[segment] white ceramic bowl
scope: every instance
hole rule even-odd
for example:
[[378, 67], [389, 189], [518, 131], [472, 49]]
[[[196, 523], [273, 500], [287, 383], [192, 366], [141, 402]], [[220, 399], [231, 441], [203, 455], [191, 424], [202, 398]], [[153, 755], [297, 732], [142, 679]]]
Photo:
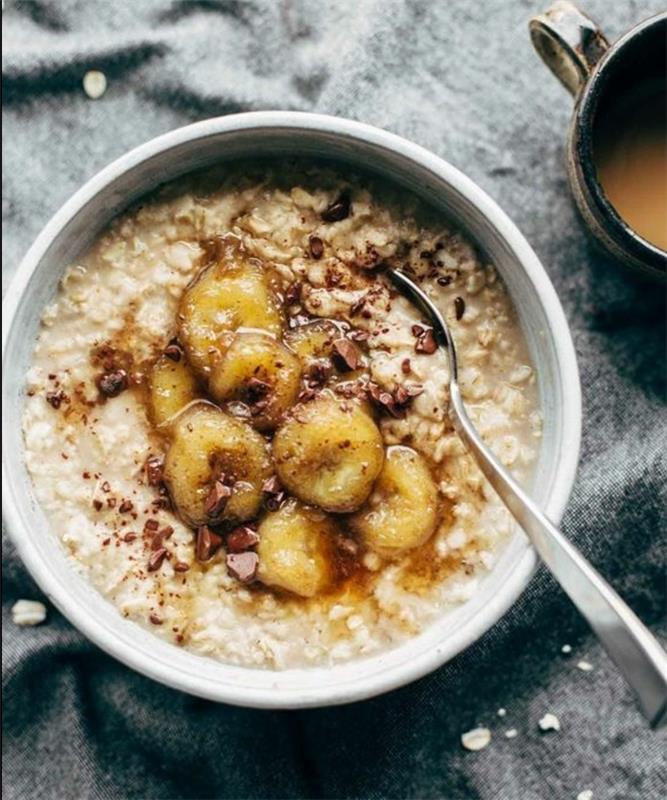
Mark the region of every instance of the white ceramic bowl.
[[5, 522], [23, 561], [46, 595], [77, 628], [108, 653], [140, 672], [170, 686], [209, 699], [253, 707], [292, 708], [343, 703], [373, 696], [410, 682], [445, 663], [487, 631], [515, 601], [535, 570], [536, 555], [521, 532], [513, 538], [475, 596], [402, 646], [377, 656], [328, 668], [294, 669], [278, 672], [230, 666], [192, 654], [160, 640], [133, 623], [127, 621], [74, 570], [37, 503], [24, 463], [21, 430], [24, 383], [42, 310], [55, 294], [62, 271], [88, 246], [110, 219], [157, 184], [220, 160], [265, 156], [326, 158], [377, 173], [419, 195], [466, 231], [499, 270], [516, 306], [537, 372], [544, 419], [544, 434], [532, 494], [555, 522], [559, 521], [574, 481], [579, 448], [581, 411], [579, 379], [571, 337], [557, 296], [537, 257], [513, 223], [485, 193], [459, 171], [419, 146], [377, 128], [337, 118], [292, 112], [258, 112], [212, 119], [181, 128], [148, 142], [109, 165], [77, 192], [46, 225], [19, 267], [4, 302], [3, 327], [4, 382], [3, 393], [3, 482]]

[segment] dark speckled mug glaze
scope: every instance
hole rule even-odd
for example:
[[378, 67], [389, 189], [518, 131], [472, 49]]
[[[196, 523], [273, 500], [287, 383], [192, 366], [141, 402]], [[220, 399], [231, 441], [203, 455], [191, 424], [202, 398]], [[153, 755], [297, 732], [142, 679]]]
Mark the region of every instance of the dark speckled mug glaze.
[[567, 166], [569, 181], [577, 206], [588, 229], [598, 243], [608, 254], [643, 275], [664, 280], [667, 276], [667, 253], [638, 234], [620, 217], [605, 195], [599, 181], [593, 154], [593, 136], [596, 116], [611, 97], [630, 90], [641, 81], [643, 76], [665, 70], [667, 31], [667, 12], [657, 15], [639, 24], [611, 45], [594, 22], [570, 3], [561, 1], [530, 21], [530, 33], [535, 48], [545, 63], [575, 98], [575, 107], [569, 131], [567, 151]]

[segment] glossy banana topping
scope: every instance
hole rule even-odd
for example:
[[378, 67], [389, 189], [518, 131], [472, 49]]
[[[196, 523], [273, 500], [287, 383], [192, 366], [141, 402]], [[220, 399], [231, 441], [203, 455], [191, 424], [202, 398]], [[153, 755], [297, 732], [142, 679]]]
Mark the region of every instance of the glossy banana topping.
[[386, 556], [394, 556], [423, 544], [434, 532], [437, 522], [437, 488], [424, 458], [411, 448], [403, 446], [392, 446], [388, 450], [381, 470], [372, 493], [364, 507], [350, 518], [350, 526], [360, 537], [366, 546]]
[[344, 321], [293, 314], [294, 285], [283, 286], [268, 265], [249, 255], [237, 237], [220, 237], [181, 299], [176, 326], [177, 334], [154, 363], [149, 374], [149, 417], [166, 444], [163, 477], [175, 512], [195, 530], [198, 559], [207, 564], [226, 557], [228, 573], [241, 583], [260, 583], [274, 591], [309, 599], [331, 591], [356, 568], [361, 570], [364, 553], [391, 559], [426, 542], [437, 527], [438, 492], [425, 459], [410, 447], [385, 447], [379, 417], [400, 414], [416, 393], [405, 390], [398, 399], [379, 388], [370, 378], [365, 332]]
[[260, 329], [279, 336], [282, 330], [282, 317], [277, 295], [272, 289], [268, 272], [258, 260], [249, 257], [235, 237], [226, 237], [222, 242], [219, 260], [209, 265], [201, 272], [184, 292], [179, 309], [179, 338], [187, 352], [189, 360], [196, 372], [207, 378], [210, 374], [212, 366], [219, 362], [233, 339], [231, 335], [240, 327]]
[[[218, 408], [202, 402], [186, 409], [171, 428], [171, 442], [165, 458], [164, 477], [176, 508], [182, 517], [194, 526], [227, 522], [236, 523], [253, 519], [259, 511], [262, 499], [262, 486], [271, 474], [271, 462], [267, 442], [250, 425], [225, 413]], [[217, 492], [220, 497], [214, 504]]]
[[301, 365], [296, 355], [271, 334], [260, 332], [237, 332], [224, 357], [212, 369], [209, 384], [210, 394], [218, 403], [235, 402], [245, 405], [251, 425], [261, 431], [273, 430], [279, 425], [284, 414], [293, 406], [300, 391]]
[[294, 408], [289, 418], [274, 436], [272, 452], [276, 471], [283, 484], [293, 495], [326, 511], [342, 513], [357, 510], [367, 498], [382, 467], [384, 452], [381, 434], [375, 422], [356, 401], [338, 398], [326, 391], [309, 402]]
[[196, 378], [189, 364], [185, 361], [182, 351], [178, 345], [172, 345], [167, 347], [165, 352], [154, 364], [150, 374], [150, 407], [152, 422], [159, 427], [169, 425], [181, 410], [200, 395]]

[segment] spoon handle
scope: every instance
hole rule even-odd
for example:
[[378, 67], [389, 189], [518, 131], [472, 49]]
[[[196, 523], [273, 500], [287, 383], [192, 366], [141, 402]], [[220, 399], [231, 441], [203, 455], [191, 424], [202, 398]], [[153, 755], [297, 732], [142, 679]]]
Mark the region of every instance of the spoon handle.
[[653, 635], [629, 607], [565, 536], [552, 524], [496, 458], [477, 432], [467, 415], [462, 401], [458, 384], [452, 380], [451, 385], [450, 413], [457, 432], [475, 459], [479, 467], [527, 535], [541, 558], [578, 609], [587, 620], [605, 648], [637, 695], [644, 714], [655, 729], [667, 723], [667, 654]]

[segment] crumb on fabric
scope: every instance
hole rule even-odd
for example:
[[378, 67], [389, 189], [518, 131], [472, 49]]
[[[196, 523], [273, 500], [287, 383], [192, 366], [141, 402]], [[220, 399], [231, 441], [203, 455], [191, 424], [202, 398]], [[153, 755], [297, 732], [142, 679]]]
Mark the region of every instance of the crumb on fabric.
[[560, 731], [560, 722], [557, 716], [551, 713], [547, 713], [539, 720], [538, 724], [540, 729], [545, 732], [550, 731]]
[[484, 748], [490, 743], [491, 737], [491, 731], [487, 728], [479, 727], [462, 734], [461, 741], [464, 748], [471, 751], [478, 751]]
[[46, 619], [47, 611], [46, 606], [41, 602], [32, 600], [20, 599], [13, 606], [11, 610], [12, 619], [15, 624], [22, 626], [32, 626], [40, 624]]
[[107, 80], [105, 74], [98, 70], [91, 70], [85, 73], [82, 83], [84, 91], [90, 99], [98, 99], [102, 97], [106, 91], [107, 85]]

